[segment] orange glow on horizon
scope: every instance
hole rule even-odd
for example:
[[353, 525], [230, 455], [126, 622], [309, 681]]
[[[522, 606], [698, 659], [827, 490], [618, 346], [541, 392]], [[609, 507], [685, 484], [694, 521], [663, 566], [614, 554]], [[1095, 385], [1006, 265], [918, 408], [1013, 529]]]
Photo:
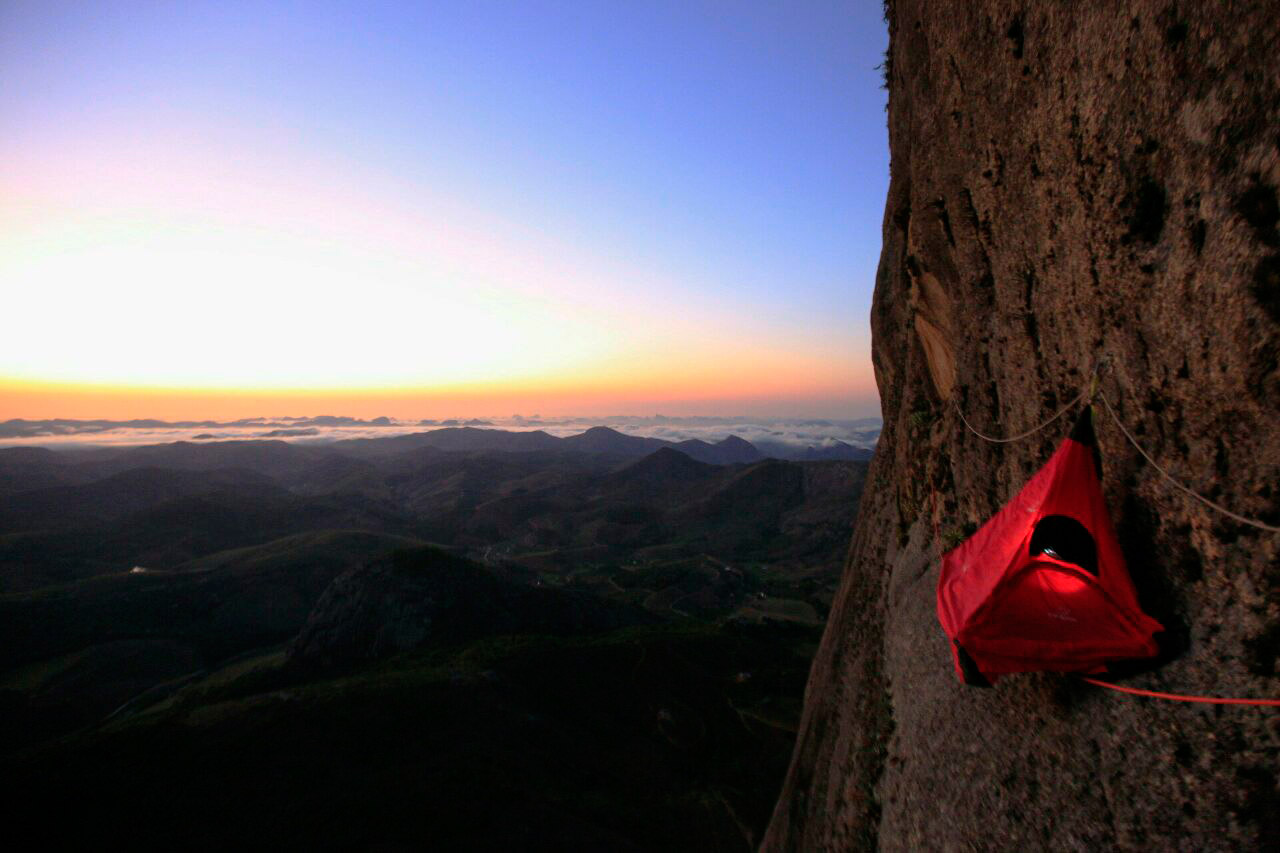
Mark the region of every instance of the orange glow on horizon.
[[[519, 381], [477, 382], [435, 387], [299, 389], [279, 388], [186, 388], [29, 381], [0, 378], [0, 419], [94, 419], [231, 420], [250, 417], [330, 414], [366, 418], [385, 416], [401, 419], [490, 416], [537, 413], [552, 416], [662, 413], [676, 415], [709, 414], [802, 414], [818, 416], [859, 416], [877, 413], [876, 392], [869, 372], [797, 371], [792, 363], [779, 370], [731, 370], [721, 364], [714, 369], [656, 374], [651, 371], [611, 371]], [[844, 403], [833, 411], [835, 401]]]
[[[24, 13], [3, 23], [35, 27], [4, 59], [14, 81], [9, 133], [0, 136], [0, 279], [8, 322], [0, 339], [0, 418], [229, 420], [290, 412], [404, 419], [544, 414], [746, 414], [830, 417], [871, 415], [877, 408], [867, 324], [884, 192], [877, 180], [867, 183], [870, 216], [857, 226], [849, 178], [876, 174], [865, 156], [846, 162], [845, 143], [818, 140], [820, 125], [846, 140], [845, 91], [799, 133], [760, 124], [752, 106], [735, 130], [682, 110], [669, 115], [693, 124], [668, 138], [622, 131], [614, 96], [576, 101], [602, 79], [592, 75], [564, 89], [563, 113], [528, 109], [569, 79], [535, 79], [538, 100], [520, 96], [506, 75], [490, 80], [495, 55], [481, 48], [471, 69], [437, 52], [383, 64], [404, 33], [394, 26], [358, 67], [332, 67], [332, 49], [318, 52], [314, 68], [281, 60], [310, 41], [240, 43], [240, 26], [221, 34], [271, 71], [255, 74], [224, 50], [207, 50], [213, 34], [189, 23], [152, 43], [147, 13], [112, 21], [102, 32], [60, 25], [61, 17]], [[779, 132], [759, 146], [742, 141], [755, 130]], [[636, 71], [649, 81], [652, 54], [643, 50]], [[802, 106], [780, 89], [779, 110]], [[807, 48], [795, 70], [813, 71]], [[188, 37], [202, 46], [189, 52], [175, 48]], [[316, 22], [304, 14], [295, 23], [304, 32]], [[473, 83], [485, 97], [461, 97]]]
[[0, 178], [0, 274], [11, 315], [32, 320], [12, 325], [0, 347], [0, 418], [222, 420], [290, 413], [410, 419], [531, 413], [574, 415], [643, 413], [865, 415], [878, 409], [871, 367], [857, 356], [868, 342], [824, 316], [807, 329], [781, 317], [786, 299], [760, 304], [716, 297], [705, 281], [669, 276], [655, 259], [611, 257], [430, 192], [406, 201], [387, 191], [313, 181], [271, 158], [208, 177], [193, 162], [168, 162], [161, 151], [155, 156], [174, 177], [160, 193], [146, 173], [108, 171], [93, 178], [53, 169]]
[[364, 418], [384, 416], [400, 419], [491, 416], [540, 413], [546, 417], [660, 413], [667, 414], [860, 416], [879, 413], [872, 369], [813, 347], [752, 349], [739, 345], [729, 346], [709, 338], [695, 343], [641, 341], [645, 345], [532, 376], [496, 376], [488, 380], [323, 387], [291, 386], [265, 382], [254, 387], [61, 381], [0, 375], [0, 420], [19, 418], [222, 420], [267, 416], [332, 414]]

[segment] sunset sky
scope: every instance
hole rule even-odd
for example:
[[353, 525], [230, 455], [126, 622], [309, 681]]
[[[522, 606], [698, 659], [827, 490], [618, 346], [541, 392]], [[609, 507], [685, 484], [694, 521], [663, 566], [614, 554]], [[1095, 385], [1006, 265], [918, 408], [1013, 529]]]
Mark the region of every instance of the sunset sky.
[[4, 306], [0, 353], [0, 418], [222, 418], [329, 413], [407, 418], [497, 414], [726, 413], [852, 417], [879, 414], [870, 367], [868, 319], [888, 171], [884, 100], [877, 69], [888, 39], [878, 0], [835, 2], [96, 3], [0, 2], [0, 282]]

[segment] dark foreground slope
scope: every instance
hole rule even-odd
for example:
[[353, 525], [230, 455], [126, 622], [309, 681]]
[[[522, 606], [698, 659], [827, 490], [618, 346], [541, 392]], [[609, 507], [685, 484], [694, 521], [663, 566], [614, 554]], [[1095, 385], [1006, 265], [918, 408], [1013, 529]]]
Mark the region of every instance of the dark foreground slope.
[[[359, 663], [363, 648], [399, 647], [422, 634], [455, 643], [497, 634], [537, 635], [616, 627], [611, 614], [627, 609], [664, 622], [787, 621], [810, 633], [819, 626], [834, 594], [866, 463], [762, 461], [744, 465], [708, 466], [668, 447], [639, 460], [571, 451], [449, 451], [421, 447], [369, 462], [277, 442], [226, 442], [214, 445], [172, 444], [104, 456], [0, 452], [15, 489], [0, 502], [0, 754], [152, 707], [182, 688], [244, 660], [282, 649], [306, 626], [300, 643], [321, 658]], [[444, 562], [420, 580], [378, 571], [386, 552], [427, 541], [448, 546], [460, 566], [482, 561], [496, 574], [489, 585], [469, 582], [451, 591]], [[306, 624], [326, 588], [332, 606]], [[117, 470], [134, 452], [146, 467]]]
[[[957, 684], [933, 605], [938, 571], [934, 524], [952, 541], [992, 514], [1046, 458], [1062, 429], [1003, 446], [985, 443], [964, 430], [954, 407], [994, 434], [1013, 434], [1039, 423], [1076, 395], [1098, 356], [1111, 359], [1100, 388], [1155, 458], [1219, 502], [1275, 525], [1280, 519], [1280, 208], [1280, 80], [1275, 62], [1280, 26], [1274, 3], [1042, 4], [897, 0], [889, 4], [891, 183], [873, 314], [874, 356], [885, 420], [845, 573], [811, 676], [797, 751], [765, 845], [769, 849], [1273, 849], [1280, 844], [1280, 732], [1274, 712], [1129, 699], [1056, 675], [1019, 675], [986, 692]], [[1280, 538], [1214, 515], [1171, 489], [1102, 415], [1099, 425], [1107, 497], [1144, 606], [1168, 628], [1159, 665], [1130, 679], [1133, 685], [1196, 694], [1280, 697]]]
[[356, 531], [317, 531], [220, 553], [168, 570], [151, 570], [101, 576], [25, 594], [0, 596], [0, 752], [94, 724], [123, 707], [156, 701], [165, 691], [217, 669], [235, 658], [291, 641], [333, 579], [386, 551], [422, 543], [402, 537]]
[[816, 635], [811, 628], [787, 623], [659, 623], [649, 614], [567, 591], [515, 586], [473, 563], [430, 548], [397, 552], [346, 575], [321, 600], [293, 649], [237, 662], [157, 703], [58, 741], [0, 756], [10, 837], [38, 839], [49, 850], [126, 845], [133, 849], [743, 850], [760, 838], [790, 752], [796, 708], [783, 697], [798, 697]]

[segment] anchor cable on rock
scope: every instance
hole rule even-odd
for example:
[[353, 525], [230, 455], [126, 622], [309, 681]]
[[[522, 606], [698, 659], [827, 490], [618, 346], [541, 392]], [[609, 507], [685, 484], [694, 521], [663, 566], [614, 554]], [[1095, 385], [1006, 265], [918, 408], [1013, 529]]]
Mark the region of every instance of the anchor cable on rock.
[[1241, 523], [1274, 533], [1280, 533], [1280, 526], [1273, 526], [1261, 521], [1240, 515], [1212, 501], [1183, 484], [1161, 466], [1146, 452], [1120, 420], [1110, 402], [1104, 394], [1099, 394], [1102, 403], [1120, 431], [1133, 446], [1152, 467], [1177, 488], [1212, 509]]
[[1046, 421], [1031, 429], [1011, 437], [999, 438], [986, 435], [974, 428], [965, 417], [957, 402], [952, 401], [960, 419], [967, 429], [978, 437], [991, 443], [1009, 443], [1026, 438], [1042, 430], [1056, 421], [1083, 400], [1091, 403], [1095, 396], [1099, 399], [1121, 433], [1153, 468], [1178, 489], [1208, 507], [1243, 524], [1272, 533], [1280, 533], [1280, 526], [1271, 525], [1259, 520], [1246, 517], [1218, 504], [1183, 484], [1152, 458], [1122, 422], [1105, 394], [1097, 393], [1099, 372], [1105, 362], [1100, 360], [1095, 366], [1091, 375], [1089, 387]]
[[1114, 683], [1080, 675], [1081, 680], [1093, 685], [1129, 694], [1151, 698], [1206, 704], [1231, 705], [1245, 705], [1275, 707], [1280, 707], [1280, 699], [1225, 698], [1161, 692], [1123, 686]]
[[[1082, 401], [1091, 406], [1095, 397], [1100, 398], [1103, 406], [1125, 438], [1154, 469], [1180, 491], [1212, 509], [1243, 524], [1272, 533], [1280, 533], [1280, 528], [1239, 514], [1216, 503], [1185, 485], [1171, 474], [1146, 451], [1123, 423], [1106, 395], [1098, 393], [1099, 373], [1105, 362], [1101, 359], [1093, 369], [1087, 387], [1068, 404], [1043, 423], [1016, 435], [1002, 438], [986, 435], [975, 428], [967, 419], [957, 401], [953, 403], [960, 420], [968, 430], [981, 439], [990, 443], [1010, 443], [1029, 437], [1051, 425]], [[1128, 687], [1081, 675], [1081, 680], [1093, 685], [1133, 695], [1166, 700], [1221, 705], [1239, 705], [1280, 707], [1280, 699], [1225, 698], [1161, 692]], [[935, 490], [933, 497], [932, 515], [937, 546], [942, 547], [938, 530], [937, 495]]]

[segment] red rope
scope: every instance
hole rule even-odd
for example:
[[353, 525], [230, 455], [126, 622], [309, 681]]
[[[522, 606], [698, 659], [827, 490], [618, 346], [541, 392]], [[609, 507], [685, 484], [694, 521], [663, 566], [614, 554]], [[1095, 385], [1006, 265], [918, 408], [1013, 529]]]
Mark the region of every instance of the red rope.
[[1160, 699], [1209, 704], [1250, 705], [1280, 707], [1280, 699], [1220, 698], [1166, 693], [1127, 687], [1087, 677], [1081, 676], [1082, 680], [1094, 685], [1130, 694]]

